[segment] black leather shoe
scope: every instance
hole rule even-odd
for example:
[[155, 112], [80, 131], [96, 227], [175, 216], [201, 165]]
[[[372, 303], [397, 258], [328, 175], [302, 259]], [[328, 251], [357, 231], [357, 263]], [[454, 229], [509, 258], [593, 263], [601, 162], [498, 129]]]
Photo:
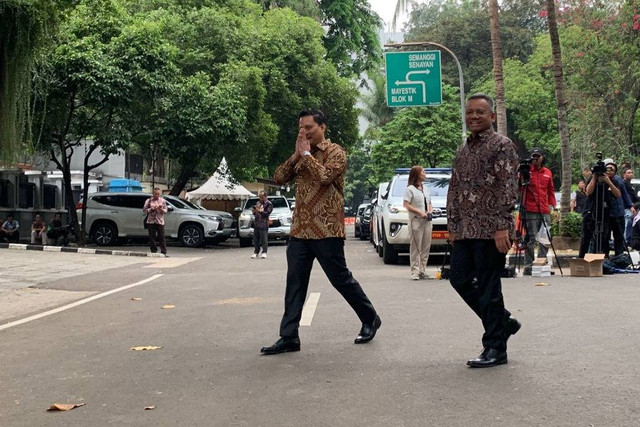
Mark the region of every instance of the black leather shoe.
[[507, 354], [505, 351], [500, 351], [496, 349], [489, 348], [485, 348], [483, 352], [477, 357], [468, 361], [467, 364], [469, 367], [476, 368], [482, 368], [491, 367], [499, 365], [508, 363]]
[[300, 342], [299, 338], [281, 338], [275, 343], [269, 347], [263, 347], [260, 352], [266, 355], [270, 355], [283, 353], [287, 352], [291, 352], [300, 351]]
[[507, 318], [506, 331], [506, 340], [508, 340], [511, 336], [516, 334], [520, 329], [522, 325], [521, 324], [517, 319], [513, 318], [509, 318], [508, 320]]
[[374, 338], [377, 331], [380, 327], [382, 322], [380, 318], [377, 314], [372, 325], [363, 324], [359, 334], [356, 338], [354, 342], [355, 344], [359, 344], [366, 343], [370, 341]]

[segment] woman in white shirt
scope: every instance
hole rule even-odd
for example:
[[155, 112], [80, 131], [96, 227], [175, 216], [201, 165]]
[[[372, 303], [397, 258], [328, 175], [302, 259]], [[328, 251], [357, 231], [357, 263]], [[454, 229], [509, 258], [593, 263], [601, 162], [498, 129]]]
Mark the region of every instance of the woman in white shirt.
[[413, 166], [409, 173], [408, 184], [403, 196], [403, 206], [407, 209], [409, 217], [410, 255], [411, 277], [414, 280], [425, 279], [430, 279], [426, 272], [426, 268], [431, 244], [432, 230], [432, 216], [433, 208], [430, 197], [429, 189], [422, 184], [426, 179], [426, 174], [422, 166]]

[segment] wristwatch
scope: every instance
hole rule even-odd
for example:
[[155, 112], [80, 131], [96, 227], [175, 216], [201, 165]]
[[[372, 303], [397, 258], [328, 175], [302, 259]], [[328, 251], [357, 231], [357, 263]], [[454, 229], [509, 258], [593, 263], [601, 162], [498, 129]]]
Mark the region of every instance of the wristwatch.
[[309, 156], [311, 155], [310, 151], [305, 151], [301, 154], [303, 154], [303, 156]]

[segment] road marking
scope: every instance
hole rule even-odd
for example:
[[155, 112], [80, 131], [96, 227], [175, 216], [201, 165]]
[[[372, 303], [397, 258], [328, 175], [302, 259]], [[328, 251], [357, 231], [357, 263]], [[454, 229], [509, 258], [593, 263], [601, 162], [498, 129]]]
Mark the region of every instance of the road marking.
[[311, 293], [308, 298], [303, 308], [302, 316], [300, 322], [300, 326], [310, 326], [312, 322], [318, 303], [320, 297], [320, 293]]
[[4, 330], [52, 315], [90, 302], [97, 300], [115, 293], [119, 292], [148, 283], [163, 276], [163, 274], [156, 274], [148, 278], [135, 283], [118, 288], [95, 295], [58, 308], [34, 315], [26, 318], [0, 325], [0, 331]]

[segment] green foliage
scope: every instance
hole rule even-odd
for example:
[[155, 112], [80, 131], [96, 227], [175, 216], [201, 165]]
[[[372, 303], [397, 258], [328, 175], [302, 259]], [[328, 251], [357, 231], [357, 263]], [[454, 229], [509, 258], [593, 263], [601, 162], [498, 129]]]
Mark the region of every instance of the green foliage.
[[30, 100], [35, 91], [32, 82], [35, 59], [50, 43], [59, 17], [69, 5], [67, 0], [1, 0], [0, 5], [0, 160], [15, 160], [23, 142], [31, 143], [34, 129], [39, 123], [34, 123], [30, 106]]
[[[470, 0], [461, 2], [457, 0], [435, 0], [416, 5], [411, 13], [406, 41], [430, 41], [445, 45], [457, 56], [462, 66], [465, 79], [465, 92], [469, 92], [474, 83], [492, 71], [492, 59], [489, 14], [486, 1]], [[539, 9], [535, 8], [536, 2], [524, 2], [516, 0], [503, 1], [500, 13], [502, 39], [503, 57], [526, 60], [534, 48], [534, 39], [543, 21], [538, 15]], [[448, 54], [443, 54], [443, 80], [450, 85], [458, 85], [458, 72], [455, 64]]]
[[443, 89], [443, 104], [438, 107], [421, 107], [400, 109], [388, 123], [381, 130], [381, 141], [373, 145], [371, 155], [375, 175], [378, 183], [388, 179], [396, 167], [410, 167], [416, 165], [422, 165], [428, 167], [444, 166], [450, 163], [461, 140], [461, 124], [459, 95], [456, 89], [445, 85]]
[[292, 153], [297, 132], [297, 113], [304, 108], [321, 108], [330, 118], [328, 137], [348, 147], [358, 142], [357, 111], [354, 107], [357, 93], [353, 82], [339, 76], [334, 66], [325, 60], [327, 53], [323, 47], [323, 31], [316, 21], [301, 16], [286, 8], [265, 8], [249, 0], [198, 2], [194, 5], [169, 4], [159, 0], [137, 0], [130, 8], [140, 19], [161, 27], [166, 41], [176, 53], [173, 63], [176, 71], [167, 90], [158, 97], [160, 105], [145, 117], [146, 130], [135, 137], [139, 146], [160, 146], [165, 156], [176, 160], [175, 165], [180, 169], [173, 193], [179, 192], [194, 173], [200, 170], [211, 174], [222, 157], [226, 157], [231, 171], [237, 179], [253, 179], [257, 171], [268, 170], [272, 173], [276, 166]]
[[562, 221], [560, 221], [560, 216], [557, 211], [552, 213], [551, 234], [553, 236], [559, 236], [579, 239], [582, 235], [582, 215], [575, 212], [569, 212], [562, 216]]

